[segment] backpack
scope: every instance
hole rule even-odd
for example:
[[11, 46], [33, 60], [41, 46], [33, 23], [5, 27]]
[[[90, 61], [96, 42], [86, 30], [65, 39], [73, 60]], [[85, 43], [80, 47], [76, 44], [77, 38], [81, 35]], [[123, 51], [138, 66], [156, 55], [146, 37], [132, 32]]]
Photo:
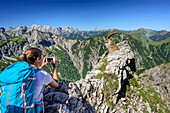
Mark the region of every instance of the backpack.
[[1, 90], [2, 94], [1, 99], [1, 113], [34, 113], [38, 112], [35, 109], [35, 102], [33, 102], [34, 98], [34, 87], [35, 73], [39, 71], [40, 69], [33, 67], [29, 66], [28, 62], [22, 61], [21, 62], [17, 62], [7, 67], [0, 75]]

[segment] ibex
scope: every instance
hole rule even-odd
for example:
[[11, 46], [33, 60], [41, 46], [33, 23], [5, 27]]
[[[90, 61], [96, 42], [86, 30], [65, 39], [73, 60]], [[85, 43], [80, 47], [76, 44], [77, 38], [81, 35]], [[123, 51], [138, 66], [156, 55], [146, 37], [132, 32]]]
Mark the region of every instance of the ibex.
[[112, 41], [110, 38], [111, 36], [117, 33], [118, 33], [118, 32], [114, 30], [115, 31], [111, 31], [108, 35], [105, 41], [104, 40], [105, 44], [108, 44], [108, 49], [107, 53], [111, 53], [117, 50], [120, 50], [118, 46], [114, 43]]

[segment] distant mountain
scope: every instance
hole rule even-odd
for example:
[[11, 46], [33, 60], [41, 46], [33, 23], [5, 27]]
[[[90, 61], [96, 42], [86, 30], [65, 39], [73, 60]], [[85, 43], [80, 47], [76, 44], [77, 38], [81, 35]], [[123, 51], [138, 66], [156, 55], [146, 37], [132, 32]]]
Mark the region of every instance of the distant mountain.
[[155, 34], [156, 32], [152, 30], [148, 29], [140, 28], [140, 29], [132, 31], [129, 33], [132, 37], [132, 38], [136, 39], [145, 43], [146, 42], [152, 42], [152, 41], [149, 37]]
[[44, 26], [36, 25], [35, 24], [29, 27], [23, 26], [13, 28], [11, 27], [5, 29], [5, 33], [10, 37], [17, 37], [22, 35], [27, 32], [34, 30], [38, 30], [44, 32], [50, 32], [54, 34], [64, 36], [62, 37], [70, 38], [85, 39], [91, 37], [92, 37], [101, 33], [105, 31], [106, 30], [98, 30], [86, 31], [82, 31], [76, 28], [70, 27], [55, 27], [53, 28], [49, 26], [45, 25]]
[[169, 37], [170, 37], [170, 32], [164, 30], [158, 31], [156, 31], [149, 29], [140, 28], [140, 29], [132, 31], [129, 33], [132, 37], [133, 38], [141, 41], [145, 43], [154, 41], [157, 42], [165, 39]]
[[170, 37], [170, 32], [163, 30], [156, 32], [155, 34], [149, 37], [151, 39], [156, 42], [158, 42], [165, 39]]

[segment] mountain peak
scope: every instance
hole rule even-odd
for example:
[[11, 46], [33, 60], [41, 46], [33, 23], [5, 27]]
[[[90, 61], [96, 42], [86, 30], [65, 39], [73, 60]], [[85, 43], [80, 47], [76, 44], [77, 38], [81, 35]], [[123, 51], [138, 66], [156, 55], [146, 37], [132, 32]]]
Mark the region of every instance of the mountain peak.
[[107, 31], [105, 29], [101, 29], [94, 28], [94, 29], [90, 31]]

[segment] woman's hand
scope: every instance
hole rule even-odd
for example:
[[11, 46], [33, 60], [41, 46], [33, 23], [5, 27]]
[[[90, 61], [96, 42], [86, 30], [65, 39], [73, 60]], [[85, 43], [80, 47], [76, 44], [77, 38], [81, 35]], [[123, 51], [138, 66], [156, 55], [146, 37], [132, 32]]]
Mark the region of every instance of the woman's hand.
[[46, 61], [47, 56], [43, 58], [42, 65], [38, 68], [41, 69], [50, 62]]
[[52, 61], [51, 59], [51, 64], [54, 70], [56, 67], [57, 62], [55, 57], [51, 57], [54, 59]]

